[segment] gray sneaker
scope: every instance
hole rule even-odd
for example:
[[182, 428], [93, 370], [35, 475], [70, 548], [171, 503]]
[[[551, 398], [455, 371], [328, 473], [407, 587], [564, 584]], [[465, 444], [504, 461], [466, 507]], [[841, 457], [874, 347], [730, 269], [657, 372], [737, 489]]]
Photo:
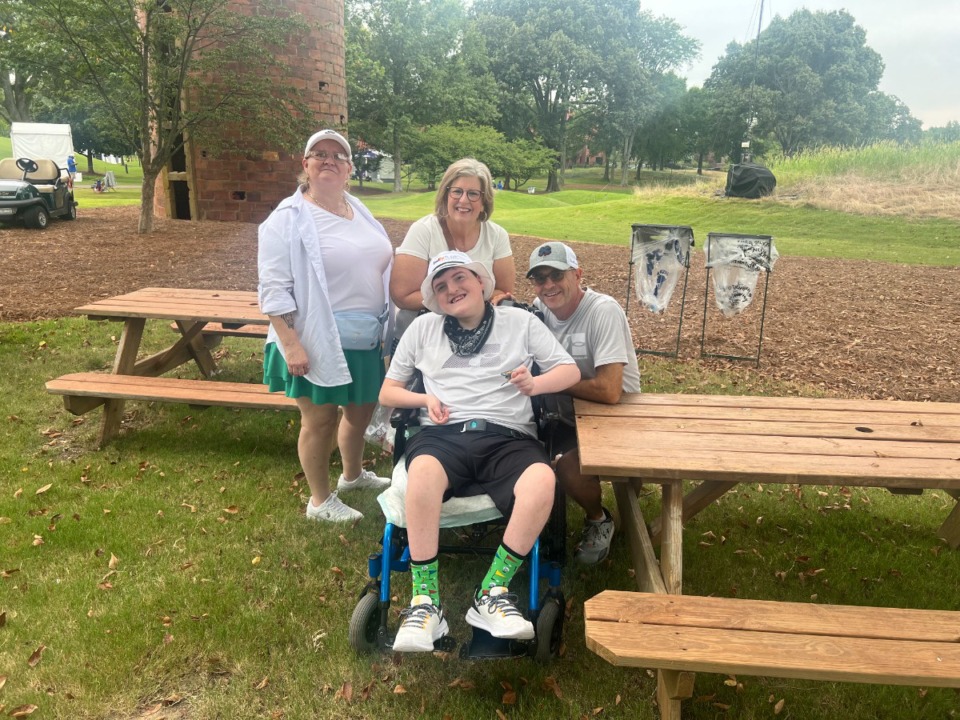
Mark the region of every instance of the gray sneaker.
[[576, 547], [574, 556], [577, 561], [583, 564], [596, 564], [605, 559], [609, 552], [611, 542], [615, 532], [614, 522], [607, 508], [603, 508], [604, 516], [603, 521], [594, 521], [586, 520], [582, 533], [581, 541]]
[[362, 470], [361, 474], [355, 479], [351, 481], [347, 481], [342, 473], [337, 482], [337, 491], [340, 492], [366, 488], [384, 489], [391, 484], [391, 479], [378, 476], [370, 470]]
[[363, 517], [362, 513], [344, 504], [337, 496], [337, 492], [332, 492], [324, 502], [318, 506], [314, 506], [310, 500], [308, 500], [306, 511], [306, 518], [318, 521], [339, 522], [355, 522]]

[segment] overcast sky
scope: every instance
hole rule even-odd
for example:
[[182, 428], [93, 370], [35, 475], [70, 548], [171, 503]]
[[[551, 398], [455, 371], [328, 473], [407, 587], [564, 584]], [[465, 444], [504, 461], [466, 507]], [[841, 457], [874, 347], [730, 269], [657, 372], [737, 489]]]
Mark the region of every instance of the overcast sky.
[[[867, 45], [881, 55], [885, 68], [879, 87], [881, 91], [899, 98], [928, 129], [960, 118], [960, 0], [845, 0], [763, 0], [763, 30], [774, 15], [786, 17], [797, 9], [805, 7], [812, 11], [846, 10], [865, 31]], [[701, 58], [680, 74], [688, 78], [688, 86], [701, 85], [731, 40], [743, 43], [756, 38], [762, 0], [641, 0], [641, 7], [656, 15], [670, 17], [681, 25], [685, 34], [701, 41]]]

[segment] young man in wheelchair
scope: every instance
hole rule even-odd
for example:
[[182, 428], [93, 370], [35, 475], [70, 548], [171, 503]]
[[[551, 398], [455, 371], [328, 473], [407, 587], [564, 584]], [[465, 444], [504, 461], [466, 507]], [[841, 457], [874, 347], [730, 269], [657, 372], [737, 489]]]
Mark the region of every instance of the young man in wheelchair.
[[[578, 367], [540, 320], [522, 308], [494, 307], [488, 302], [495, 284], [486, 266], [455, 250], [433, 257], [421, 288], [424, 305], [434, 313], [418, 317], [405, 332], [395, 352], [380, 395], [382, 406], [419, 409], [422, 429], [406, 443], [408, 483], [405, 501], [413, 596], [393, 645], [396, 651], [429, 651], [449, 631], [440, 603], [437, 570], [441, 503], [450, 495], [488, 494], [508, 521], [502, 541], [465, 617], [468, 623], [499, 638], [533, 639], [534, 628], [516, 607], [516, 596], [508, 592], [509, 584], [549, 518], [556, 480], [547, 455], [537, 438], [530, 396], [561, 391], [580, 380]], [[417, 369], [423, 375], [424, 393], [405, 389]], [[529, 365], [536, 361], [542, 373], [534, 378]]]

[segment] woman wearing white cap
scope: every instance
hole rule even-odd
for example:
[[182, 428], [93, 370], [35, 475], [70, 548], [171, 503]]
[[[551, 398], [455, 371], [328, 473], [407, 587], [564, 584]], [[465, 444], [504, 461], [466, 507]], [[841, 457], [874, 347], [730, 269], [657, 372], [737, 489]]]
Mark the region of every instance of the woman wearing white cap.
[[[296, 400], [302, 416], [297, 450], [311, 493], [305, 514], [312, 520], [354, 521], [363, 515], [342, 502], [337, 494], [351, 489], [384, 487], [390, 481], [362, 468], [363, 435], [372, 415], [385, 372], [381, 351], [392, 331], [392, 310], [388, 294], [393, 249], [384, 229], [360, 202], [346, 192], [352, 167], [350, 144], [341, 134], [329, 129], [316, 132], [305, 145], [299, 188], [284, 200], [259, 228], [259, 296], [261, 311], [271, 318], [264, 355], [264, 384]], [[329, 463], [334, 443], [339, 445], [344, 467], [335, 492], [330, 491]], [[344, 410], [338, 426], [338, 407]]]
[[503, 228], [490, 220], [494, 206], [494, 191], [490, 171], [484, 163], [472, 158], [463, 158], [451, 164], [441, 179], [436, 196], [434, 213], [413, 223], [396, 252], [396, 266], [392, 275], [390, 289], [391, 295], [398, 308], [398, 336], [423, 307], [421, 284], [426, 277], [430, 259], [445, 251], [464, 251], [472, 260], [482, 262], [494, 279], [495, 285], [492, 303], [497, 304], [505, 297], [511, 297], [514, 289], [516, 271], [508, 234]]

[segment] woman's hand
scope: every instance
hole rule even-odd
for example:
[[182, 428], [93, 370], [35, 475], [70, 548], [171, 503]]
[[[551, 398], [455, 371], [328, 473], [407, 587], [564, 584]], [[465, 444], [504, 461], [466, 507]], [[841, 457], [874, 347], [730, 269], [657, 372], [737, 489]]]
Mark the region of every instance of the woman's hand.
[[305, 376], [310, 370], [307, 354], [302, 345], [297, 343], [285, 348], [286, 354], [286, 361], [288, 369], [291, 375], [296, 376]]
[[498, 305], [504, 300], [514, 300], [512, 293], [503, 291], [498, 289], [495, 289], [491, 297], [490, 302], [494, 305]]

